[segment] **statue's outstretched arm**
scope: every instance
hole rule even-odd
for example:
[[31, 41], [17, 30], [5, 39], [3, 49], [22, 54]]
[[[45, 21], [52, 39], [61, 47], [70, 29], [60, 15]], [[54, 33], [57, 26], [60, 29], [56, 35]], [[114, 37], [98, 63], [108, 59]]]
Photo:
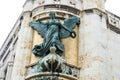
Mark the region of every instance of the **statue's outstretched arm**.
[[44, 22], [40, 22], [42, 21], [39, 19], [37, 20], [36, 21], [46, 25], [49, 25], [49, 22], [48, 21]]

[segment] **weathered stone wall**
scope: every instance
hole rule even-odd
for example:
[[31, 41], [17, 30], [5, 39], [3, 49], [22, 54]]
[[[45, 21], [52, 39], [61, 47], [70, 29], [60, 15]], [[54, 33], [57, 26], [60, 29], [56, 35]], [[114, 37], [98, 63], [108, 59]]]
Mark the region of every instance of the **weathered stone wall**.
[[102, 15], [102, 17], [97, 13], [93, 9], [93, 13], [92, 11], [90, 12], [87, 11], [82, 13], [81, 23], [79, 31], [80, 38], [79, 45], [80, 46], [79, 49], [80, 53], [79, 51], [79, 62], [80, 62], [79, 64], [81, 68], [80, 73], [80, 80], [110, 80], [108, 76], [109, 76], [108, 70], [109, 72], [109, 66], [107, 64], [108, 60], [107, 62], [107, 51], [105, 47], [107, 46], [107, 37], [106, 33], [107, 29], [106, 21], [106, 17]]
[[79, 50], [78, 45], [78, 39], [79, 35], [78, 30], [78, 26], [76, 26], [75, 30], [77, 34], [76, 38], [71, 38], [71, 37], [64, 39], [63, 38], [63, 42], [65, 49], [65, 53], [64, 51], [65, 58], [68, 63], [73, 65], [78, 66], [78, 48]]
[[120, 63], [119, 65], [120, 57], [120, 34], [118, 34], [110, 30], [108, 30], [107, 33], [107, 39], [108, 37], [107, 44], [107, 55], [110, 68], [110, 71], [109, 72], [111, 73], [110, 77], [112, 77], [112, 80], [120, 80]]

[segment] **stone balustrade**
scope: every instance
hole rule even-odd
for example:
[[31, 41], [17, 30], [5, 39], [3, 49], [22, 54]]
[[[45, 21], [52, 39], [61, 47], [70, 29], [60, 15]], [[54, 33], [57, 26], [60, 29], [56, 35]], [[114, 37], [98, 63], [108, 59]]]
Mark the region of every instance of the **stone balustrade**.
[[76, 8], [65, 5], [62, 5], [58, 4], [60, 5], [56, 4], [57, 5], [53, 4], [48, 4], [50, 5], [45, 5], [39, 6], [35, 8], [32, 10], [32, 14], [35, 15], [42, 11], [51, 10], [59, 10], [66, 11], [72, 13], [76, 15], [79, 15], [80, 14], [80, 10], [76, 9]]
[[66, 63], [65, 63], [61, 66], [62, 68], [62, 72], [57, 73], [59, 72], [37, 72], [37, 64], [39, 63], [35, 63], [27, 66], [26, 65], [27, 71], [27, 75], [25, 80], [40, 80], [45, 77], [49, 78], [53, 78], [58, 77], [59, 79], [60, 80], [64, 79], [65, 78], [72, 79], [73, 80], [77, 80], [79, 78], [80, 72], [80, 68], [76, 66]]

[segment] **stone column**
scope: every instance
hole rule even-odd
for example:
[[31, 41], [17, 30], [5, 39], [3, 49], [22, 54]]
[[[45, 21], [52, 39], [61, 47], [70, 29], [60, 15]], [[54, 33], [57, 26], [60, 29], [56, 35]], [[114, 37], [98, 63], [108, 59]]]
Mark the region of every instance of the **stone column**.
[[12, 70], [13, 70], [14, 58], [14, 51], [12, 47], [10, 55], [10, 59], [8, 63], [7, 64], [7, 71], [5, 80], [11, 80]]
[[33, 31], [31, 27], [29, 27], [29, 23], [31, 20], [31, 16], [30, 18], [31, 12], [29, 11], [27, 11], [23, 13], [23, 20], [22, 20], [20, 32], [18, 34], [18, 39], [16, 48], [15, 53], [15, 57], [13, 69], [12, 75], [12, 79], [10, 80], [24, 80], [26, 72], [26, 67], [24, 66], [27, 66], [29, 64], [31, 51], [32, 49], [31, 50], [32, 45]]
[[0, 80], [4, 80], [5, 78], [5, 73], [3, 69], [1, 67], [0, 70]]
[[13, 68], [13, 61], [9, 61], [11, 62], [8, 62], [7, 71], [6, 75], [6, 79], [4, 80], [11, 80], [11, 76]]
[[1, 60], [0, 65], [1, 63], [0, 68], [0, 80], [5, 80], [5, 78], [6, 72], [5, 74], [6, 68], [6, 64], [5, 66]]
[[79, 30], [80, 36], [79, 41], [80, 39], [79, 44], [79, 64], [81, 68], [80, 73], [80, 79], [78, 80], [111, 80], [110, 76], [109, 78], [110, 72], [110, 68], [108, 62], [107, 51], [106, 46], [107, 48], [107, 37], [106, 33], [107, 29], [107, 25], [105, 16], [101, 13], [103, 12], [97, 13], [96, 11], [100, 12], [98, 10], [94, 10], [92, 9], [88, 11], [83, 11], [81, 15], [81, 25]]

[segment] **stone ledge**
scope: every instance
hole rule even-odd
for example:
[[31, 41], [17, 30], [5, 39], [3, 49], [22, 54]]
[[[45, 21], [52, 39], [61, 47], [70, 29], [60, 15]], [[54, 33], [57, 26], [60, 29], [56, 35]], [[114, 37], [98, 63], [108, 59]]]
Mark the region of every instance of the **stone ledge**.
[[105, 12], [109, 14], [107, 14], [108, 20], [107, 19], [108, 28], [118, 34], [120, 34], [120, 17], [115, 15], [114, 14], [107, 11]]
[[[80, 70], [80, 67], [78, 66], [73, 65], [68, 63], [64, 63], [67, 65], [71, 67], [72, 67], [76, 68]], [[38, 62], [37, 62], [30, 64], [25, 67], [28, 68], [32, 66], [37, 65]]]
[[[67, 76], [71, 78], [71, 77], [76, 78], [71, 80], [75, 80], [79, 78], [80, 72], [80, 67], [76, 66], [71, 64], [65, 63], [61, 66], [61, 69], [64, 71], [57, 73], [59, 72], [52, 72], [54, 73], [50, 72], [46, 71], [47, 72], [38, 72], [36, 71], [37, 65], [38, 62], [36, 62], [31, 64], [30, 64], [26, 66], [27, 69], [27, 73], [26, 77], [27, 75], [26, 79], [29, 80], [29, 78], [32, 79], [30, 78], [35, 78], [37, 74], [37, 77], [41, 78], [39, 77], [42, 76], [50, 76], [55, 75], [56, 76], [60, 74], [61, 74], [60, 77], [63, 77], [66, 78]], [[66, 76], [66, 77], [65, 77], [65, 76]]]
[[60, 73], [55, 73], [46, 72], [42, 73], [38, 73], [27, 76], [26, 76], [25, 80], [31, 80], [29, 79], [39, 78], [43, 76], [57, 76], [65, 78], [74, 80], [78, 80], [78, 78], [74, 77], [73, 76]]
[[80, 14], [80, 10], [76, 8], [66, 5], [62, 5], [54, 4], [48, 4], [50, 5], [45, 5], [39, 6], [33, 9], [32, 11], [33, 15], [35, 15], [42, 11], [46, 11], [51, 10], [49, 11], [54, 10], [65, 11], [71, 13], [76, 14], [74, 15], [79, 15]]

